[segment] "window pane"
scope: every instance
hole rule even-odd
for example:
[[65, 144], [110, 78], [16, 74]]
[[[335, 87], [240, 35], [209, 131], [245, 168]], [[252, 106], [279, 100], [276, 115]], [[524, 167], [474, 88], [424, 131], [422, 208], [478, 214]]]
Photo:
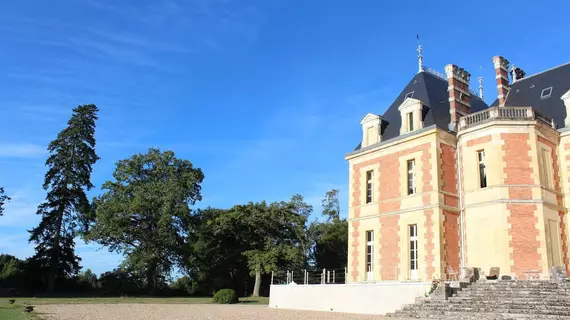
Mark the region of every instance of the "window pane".
[[416, 267], [415, 260], [411, 260], [411, 270], [416, 270]]
[[486, 176], [486, 168], [484, 164], [480, 164], [479, 166], [480, 180], [480, 187], [483, 188], [487, 187]]

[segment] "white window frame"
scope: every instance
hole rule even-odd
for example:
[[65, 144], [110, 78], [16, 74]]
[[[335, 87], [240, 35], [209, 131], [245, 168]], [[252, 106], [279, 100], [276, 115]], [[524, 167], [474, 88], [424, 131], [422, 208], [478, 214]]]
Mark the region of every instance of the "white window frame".
[[406, 114], [407, 130], [409, 132], [414, 131], [414, 112], [410, 112]]
[[419, 254], [418, 241], [418, 231], [417, 224], [408, 225], [409, 243], [409, 264], [410, 280], [418, 280], [419, 261], [418, 252]]
[[374, 202], [374, 170], [369, 170], [365, 172], [366, 177], [366, 181], [365, 204], [369, 204]]
[[485, 159], [485, 151], [483, 150], [478, 150], [477, 152], [478, 174], [479, 188], [484, 188], [488, 187], [487, 170]]
[[416, 193], [416, 177], [415, 170], [416, 168], [415, 163], [415, 159], [411, 159], [406, 162], [407, 180], [407, 195], [411, 195]]
[[[549, 88], [544, 88], [541, 92], [541, 99], [545, 99], [551, 97], [552, 93], [552, 91], [553, 87], [547, 87]], [[545, 90], [546, 92], [548, 89], [548, 94], [545, 94]]]
[[366, 269], [367, 281], [372, 281], [373, 279], [374, 263], [374, 231], [372, 230], [367, 230], [366, 233], [366, 250], [365, 263]]

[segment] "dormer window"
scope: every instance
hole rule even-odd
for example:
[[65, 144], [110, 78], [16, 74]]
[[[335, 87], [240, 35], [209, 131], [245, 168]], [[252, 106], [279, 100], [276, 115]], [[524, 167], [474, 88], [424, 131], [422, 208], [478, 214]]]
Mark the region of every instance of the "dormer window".
[[377, 143], [381, 141], [381, 130], [380, 126], [381, 122], [381, 116], [369, 113], [361, 120], [362, 132], [363, 134], [361, 147], [366, 147]]
[[399, 106], [399, 110], [401, 113], [401, 123], [400, 134], [404, 134], [410, 132], [423, 128], [423, 118], [422, 120], [423, 112], [423, 101], [409, 97], [404, 100], [404, 102]]
[[550, 97], [552, 93], [552, 87], [548, 87], [548, 88], [543, 89], [541, 93], [541, 99], [545, 99]]
[[407, 114], [407, 125], [408, 129], [407, 131], [409, 132], [414, 130], [414, 116], [413, 112], [411, 112]]

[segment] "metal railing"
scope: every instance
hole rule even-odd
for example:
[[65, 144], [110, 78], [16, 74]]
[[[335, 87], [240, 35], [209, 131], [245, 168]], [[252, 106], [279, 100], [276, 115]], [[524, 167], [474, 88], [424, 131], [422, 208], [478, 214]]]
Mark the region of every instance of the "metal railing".
[[341, 269], [333, 269], [311, 270], [304, 269], [295, 271], [291, 270], [281, 271], [274, 271], [271, 275], [271, 285], [285, 285], [294, 284], [298, 285], [321, 284], [342, 284], [346, 283], [346, 268]]
[[552, 118], [539, 113], [531, 107], [492, 107], [481, 111], [461, 117], [459, 123], [459, 129], [463, 130], [486, 122], [498, 120], [509, 121], [531, 121], [535, 120], [555, 128]]

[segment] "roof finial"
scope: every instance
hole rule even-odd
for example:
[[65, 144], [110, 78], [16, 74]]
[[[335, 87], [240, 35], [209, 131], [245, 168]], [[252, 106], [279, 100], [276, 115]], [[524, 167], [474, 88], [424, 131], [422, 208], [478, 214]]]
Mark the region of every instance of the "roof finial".
[[420, 41], [419, 34], [417, 34], [417, 40], [418, 46], [417, 50], [418, 54], [418, 61], [419, 69], [418, 73], [420, 73], [424, 71], [423, 60], [423, 49], [421, 43], [420, 45]]
[[[483, 77], [481, 76], [478, 77], [479, 87], [479, 96], [483, 101]], [[480, 70], [482, 70], [482, 66], [481, 65]]]

